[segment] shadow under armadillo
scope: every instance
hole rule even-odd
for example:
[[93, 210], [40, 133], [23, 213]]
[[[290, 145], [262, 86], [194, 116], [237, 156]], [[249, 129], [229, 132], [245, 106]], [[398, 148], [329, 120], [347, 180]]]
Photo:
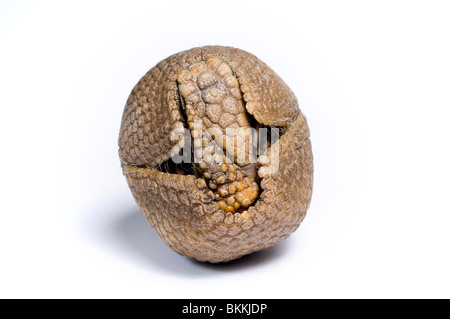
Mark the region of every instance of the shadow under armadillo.
[[170, 249], [161, 239], [148, 223], [143, 215], [142, 215], [137, 208], [123, 214], [113, 222], [115, 226], [111, 229], [115, 238], [128, 247], [127, 253], [131, 250], [135, 256], [134, 257], [144, 262], [149, 266], [155, 266], [164, 272], [168, 272], [185, 277], [202, 277], [232, 271], [238, 271], [265, 265], [285, 254], [289, 247], [289, 239], [275, 246], [242, 257], [227, 263], [210, 264], [212, 263], [195, 261], [180, 255]]

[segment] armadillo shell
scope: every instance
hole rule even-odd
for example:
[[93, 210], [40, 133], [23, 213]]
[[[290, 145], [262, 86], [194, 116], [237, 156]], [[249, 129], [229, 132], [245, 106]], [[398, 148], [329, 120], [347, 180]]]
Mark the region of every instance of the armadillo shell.
[[[181, 52], [162, 61], [150, 70], [132, 90], [123, 114], [119, 140], [119, 154], [124, 175], [140, 210], [164, 242], [177, 253], [202, 261], [217, 262], [226, 262], [279, 243], [297, 229], [304, 218], [311, 200], [313, 177], [313, 160], [308, 126], [305, 117], [300, 111], [294, 94], [277, 74], [254, 55], [238, 49], [218, 46], [208, 46]], [[256, 203], [243, 213], [225, 213], [220, 210], [204, 180], [193, 175], [170, 174], [158, 170], [159, 165], [170, 157], [172, 148], [179, 142], [173, 136], [172, 131], [183, 126], [183, 118], [178, 105], [179, 101], [176, 80], [178, 73], [195, 63], [206, 60], [212, 56], [219, 57], [228, 63], [239, 82], [248, 113], [262, 125], [284, 127], [284, 131], [278, 142], [279, 154], [278, 171], [267, 175], [260, 181], [261, 193]]]

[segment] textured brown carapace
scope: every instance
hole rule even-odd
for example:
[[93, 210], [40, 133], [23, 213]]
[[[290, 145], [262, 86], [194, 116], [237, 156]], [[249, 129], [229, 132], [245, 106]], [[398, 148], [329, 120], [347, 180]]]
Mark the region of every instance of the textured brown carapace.
[[[123, 114], [119, 140], [119, 151], [123, 172], [139, 208], [164, 242], [176, 252], [201, 261], [226, 262], [277, 244], [296, 230], [305, 216], [311, 199], [313, 176], [312, 156], [308, 125], [294, 94], [276, 73], [252, 54], [235, 48], [218, 46], [206, 46], [178, 53], [162, 61], [145, 74], [131, 92]], [[279, 132], [276, 141], [268, 138], [267, 147], [258, 151], [256, 160], [251, 159], [254, 135], [248, 134], [252, 129], [257, 132], [264, 129], [269, 131], [274, 128]], [[189, 150], [191, 162], [174, 161], [172, 156], [186, 150], [186, 145], [190, 145]]]

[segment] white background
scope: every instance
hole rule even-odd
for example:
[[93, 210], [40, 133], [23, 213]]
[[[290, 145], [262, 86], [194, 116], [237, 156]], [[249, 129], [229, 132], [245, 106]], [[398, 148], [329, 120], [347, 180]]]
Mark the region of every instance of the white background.
[[[450, 172], [449, 129], [450, 101], [450, 5], [446, 1], [171, 1], [111, 1], [1, 1], [0, 6], [0, 137], [1, 141], [0, 298], [62, 298], [415, 298], [450, 297]], [[118, 135], [122, 111], [131, 89], [146, 71], [171, 54], [197, 46], [210, 44], [230, 45], [251, 52], [271, 66], [294, 91], [309, 122], [314, 153], [315, 177], [313, 200], [306, 218], [298, 230], [280, 245], [228, 264], [215, 265], [198, 263], [178, 255], [165, 246], [140, 213], [122, 176], [117, 151]]]

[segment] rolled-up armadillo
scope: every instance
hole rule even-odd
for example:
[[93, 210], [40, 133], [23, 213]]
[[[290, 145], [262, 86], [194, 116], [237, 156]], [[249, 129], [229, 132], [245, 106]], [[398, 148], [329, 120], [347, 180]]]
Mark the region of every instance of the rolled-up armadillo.
[[140, 210], [165, 243], [176, 252], [199, 261], [226, 262], [279, 243], [297, 229], [304, 218], [311, 200], [313, 177], [313, 161], [307, 121], [300, 111], [295, 95], [278, 75], [257, 57], [240, 49], [218, 46], [206, 46], [178, 53], [162, 61], [145, 74], [131, 92], [124, 110], [119, 139], [119, 151], [123, 172]]

